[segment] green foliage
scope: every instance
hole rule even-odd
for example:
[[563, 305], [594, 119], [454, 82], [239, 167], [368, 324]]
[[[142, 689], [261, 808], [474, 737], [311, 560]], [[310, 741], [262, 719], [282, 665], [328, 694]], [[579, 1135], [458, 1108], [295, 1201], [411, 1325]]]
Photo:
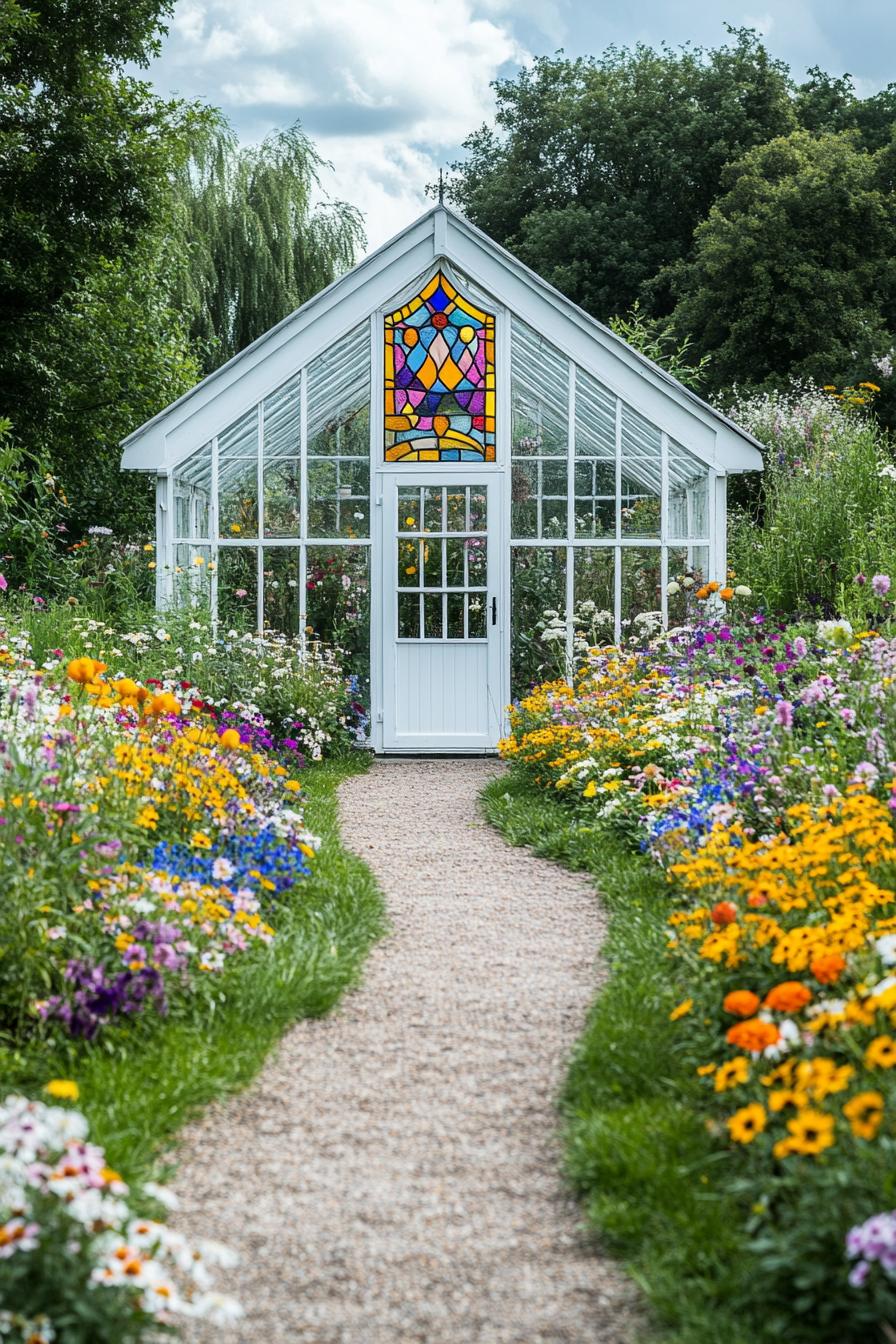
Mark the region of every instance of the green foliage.
[[714, 386], [783, 381], [787, 374], [823, 381], [853, 382], [870, 375], [873, 359], [892, 347], [896, 330], [896, 195], [893, 189], [891, 151], [866, 154], [855, 132], [813, 135], [802, 129], [755, 148], [728, 169], [723, 178], [724, 191], [696, 232], [693, 261], [678, 270], [674, 285], [680, 297], [673, 318], [675, 331], [696, 334], [698, 351], [712, 351]]
[[539, 58], [516, 77], [496, 82], [496, 129], [486, 125], [466, 140], [467, 159], [455, 166], [448, 194], [475, 222], [587, 310], [604, 319], [629, 309], [661, 268], [689, 254], [694, 229], [716, 198], [723, 167], [752, 147], [794, 129], [796, 118], [786, 66], [771, 58], [754, 33], [732, 29], [730, 43], [712, 51], [611, 47], [602, 57], [572, 60], [560, 56]]
[[888, 436], [861, 407], [850, 406], [809, 385], [784, 392], [743, 397], [729, 408], [731, 416], [766, 445], [765, 468], [757, 500], [731, 514], [728, 559], [739, 580], [750, 585], [756, 595], [773, 610], [785, 613], [843, 614], [862, 626], [875, 618], [879, 606], [869, 584], [855, 584], [857, 574], [890, 573], [896, 553], [896, 478]]
[[689, 335], [678, 338], [665, 321], [647, 316], [641, 309], [640, 301], [636, 301], [626, 316], [611, 317], [609, 324], [614, 333], [624, 339], [635, 349], [660, 366], [685, 385], [697, 391], [705, 380], [712, 360], [712, 354], [704, 351], [695, 364], [689, 356], [694, 342]]
[[220, 123], [193, 139], [190, 156], [175, 175], [179, 245], [190, 264], [177, 271], [173, 302], [188, 320], [191, 338], [203, 349], [206, 372], [223, 363], [350, 267], [365, 239], [359, 211], [342, 201], [314, 204], [323, 161], [298, 124], [268, 137], [260, 146], [240, 147], [231, 130]]

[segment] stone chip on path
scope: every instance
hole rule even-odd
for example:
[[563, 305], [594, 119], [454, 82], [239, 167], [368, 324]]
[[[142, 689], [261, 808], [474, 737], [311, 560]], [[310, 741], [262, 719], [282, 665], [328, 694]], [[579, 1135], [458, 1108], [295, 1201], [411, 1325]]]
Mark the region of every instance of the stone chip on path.
[[186, 1330], [187, 1340], [268, 1344], [625, 1344], [639, 1315], [636, 1291], [622, 1269], [585, 1239], [580, 1210], [562, 1183], [555, 1102], [570, 1049], [582, 1028], [596, 982], [594, 962], [605, 921], [589, 881], [506, 844], [477, 814], [477, 791], [503, 767], [493, 760], [385, 760], [341, 786], [344, 842], [370, 864], [386, 896], [393, 931], [373, 950], [359, 986], [325, 1019], [301, 1021], [287, 1035], [247, 1091], [212, 1107], [184, 1132], [177, 1189], [184, 1206], [174, 1223], [192, 1235], [221, 1239], [241, 1249], [243, 1260], [226, 1287], [244, 1302], [247, 1318], [225, 1334], [197, 1325]]

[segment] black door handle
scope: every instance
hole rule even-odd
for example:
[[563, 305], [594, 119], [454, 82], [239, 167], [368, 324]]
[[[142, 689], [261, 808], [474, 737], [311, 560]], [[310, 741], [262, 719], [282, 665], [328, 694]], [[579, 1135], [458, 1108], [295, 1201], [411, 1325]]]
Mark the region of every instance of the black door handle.
[[492, 626], [496, 625], [497, 621], [497, 600], [496, 596], [493, 596], [492, 601]]

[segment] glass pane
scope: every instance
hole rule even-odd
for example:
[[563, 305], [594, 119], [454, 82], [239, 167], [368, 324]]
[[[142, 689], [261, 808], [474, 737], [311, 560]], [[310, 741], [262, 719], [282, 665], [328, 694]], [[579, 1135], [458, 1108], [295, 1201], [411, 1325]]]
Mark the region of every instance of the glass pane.
[[438, 532], [443, 530], [443, 523], [442, 500], [443, 492], [442, 487], [426, 487], [423, 492], [423, 529], [428, 532]]
[[676, 539], [708, 539], [708, 502], [709, 468], [676, 443], [669, 441], [669, 536]]
[[708, 578], [708, 548], [697, 546], [685, 547], [670, 547], [668, 551], [668, 585], [678, 590], [667, 594], [668, 625], [674, 627], [693, 620], [698, 613], [701, 605], [695, 598], [695, 592]]
[[467, 492], [469, 503], [469, 511], [468, 522], [469, 530], [483, 532], [487, 530], [487, 492], [484, 488], [474, 486], [469, 488]]
[[[446, 517], [445, 522], [446, 530], [462, 532], [468, 530], [468, 514], [470, 487], [448, 487], [446, 502]], [[484, 496], [480, 496], [482, 500], [482, 510], [484, 519]], [[484, 526], [484, 522], [480, 521], [475, 527]]]
[[[466, 582], [465, 561], [467, 542], [461, 538], [448, 538], [445, 543], [445, 570], [445, 582], [448, 587], [464, 587]], [[469, 540], [479, 541], [478, 537]]]
[[576, 375], [575, 466], [575, 507], [577, 536], [611, 537], [615, 534], [616, 465], [616, 398], [590, 375], [578, 368]]
[[398, 485], [397, 512], [397, 525], [399, 531], [418, 531], [420, 527], [420, 488]]
[[341, 457], [308, 458], [308, 536], [325, 537], [367, 537], [369, 530], [369, 464], [367, 459], [353, 459]]
[[576, 655], [580, 656], [590, 647], [614, 641], [615, 569], [617, 551], [615, 547], [575, 548], [574, 555], [574, 646]]
[[[511, 691], [513, 698], [518, 699], [540, 681], [563, 674], [565, 667], [565, 625], [566, 551], [564, 547], [512, 547], [511, 552], [511, 610], [512, 614]], [[564, 627], [559, 637], [555, 632]]]
[[403, 587], [419, 587], [422, 582], [420, 564], [420, 549], [421, 543], [415, 540], [400, 540], [398, 547], [398, 586]]
[[539, 484], [538, 461], [522, 462], [517, 461], [512, 465], [511, 486], [511, 535], [515, 538], [534, 538], [539, 536]]
[[308, 451], [310, 456], [340, 455], [369, 458], [370, 336], [370, 327], [365, 322], [312, 362], [308, 369]]
[[221, 547], [218, 552], [218, 613], [220, 629], [225, 633], [232, 628], [240, 632], [257, 631], [257, 549], [253, 547]]
[[625, 636], [649, 637], [661, 627], [661, 548], [626, 547], [621, 550], [622, 577], [621, 608], [622, 630]]
[[580, 537], [614, 537], [616, 528], [616, 492], [615, 463], [595, 460], [577, 460], [575, 467], [575, 499], [576, 535]]
[[298, 537], [300, 530], [300, 492], [301, 476], [299, 459], [282, 458], [276, 461], [265, 461], [263, 471], [264, 497], [264, 530], [267, 537]]
[[514, 456], [565, 456], [567, 452], [569, 361], [531, 328], [514, 317], [511, 329], [511, 354], [512, 452]]
[[449, 639], [465, 639], [464, 621], [465, 599], [463, 593], [449, 593], [447, 597], [447, 629], [446, 634]]
[[399, 594], [398, 599], [398, 638], [418, 639], [421, 637], [420, 622], [420, 597], [416, 594]]
[[256, 537], [258, 530], [257, 458], [232, 458], [219, 463], [219, 531], [221, 537]]
[[365, 546], [337, 546], [331, 547], [309, 546], [307, 551], [306, 628], [310, 634], [341, 651], [346, 672], [358, 679], [357, 690], [363, 703], [367, 703], [369, 684], [370, 658], [369, 549]]
[[468, 639], [486, 638], [486, 595], [481, 593], [467, 595], [467, 605]]
[[426, 594], [423, 599], [424, 607], [424, 638], [431, 639], [440, 639], [442, 635], [442, 594]]
[[300, 377], [296, 375], [263, 402], [263, 454], [265, 461], [274, 461], [280, 458], [300, 457], [301, 386]]
[[263, 608], [265, 629], [291, 636], [297, 636], [301, 631], [299, 580], [299, 549], [290, 547], [264, 548], [263, 557]]
[[485, 538], [472, 536], [468, 538], [465, 544], [467, 560], [467, 587], [487, 586], [487, 542]]
[[660, 533], [660, 504], [662, 473], [661, 464], [661, 431], [628, 406], [623, 405], [621, 417], [622, 433], [622, 469], [620, 506], [621, 520], [621, 535], [627, 537], [658, 537]]
[[519, 461], [513, 464], [511, 491], [511, 528], [513, 537], [540, 537], [561, 538], [567, 535], [567, 463], [565, 459], [534, 459], [530, 461]]
[[212, 464], [212, 446], [210, 442], [198, 452], [176, 467], [174, 474], [175, 521], [175, 538], [210, 539], [209, 523]]
[[209, 608], [212, 567], [210, 546], [193, 543], [178, 543], [175, 547], [175, 572], [174, 595], [176, 605]]
[[443, 582], [442, 565], [442, 542], [438, 539], [425, 541], [422, 546], [423, 554], [423, 584], [427, 587], [441, 587]]

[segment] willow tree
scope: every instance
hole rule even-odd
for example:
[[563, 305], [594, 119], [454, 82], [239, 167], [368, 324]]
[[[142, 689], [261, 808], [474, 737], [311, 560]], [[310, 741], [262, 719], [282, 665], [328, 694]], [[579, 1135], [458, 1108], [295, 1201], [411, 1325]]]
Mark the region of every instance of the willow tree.
[[228, 126], [220, 124], [199, 139], [176, 181], [177, 209], [184, 264], [178, 270], [173, 301], [189, 322], [190, 335], [199, 348], [207, 372], [223, 363], [350, 267], [365, 239], [361, 216], [353, 205], [323, 198], [319, 174], [326, 164], [299, 125], [274, 133], [258, 146], [241, 146]]

